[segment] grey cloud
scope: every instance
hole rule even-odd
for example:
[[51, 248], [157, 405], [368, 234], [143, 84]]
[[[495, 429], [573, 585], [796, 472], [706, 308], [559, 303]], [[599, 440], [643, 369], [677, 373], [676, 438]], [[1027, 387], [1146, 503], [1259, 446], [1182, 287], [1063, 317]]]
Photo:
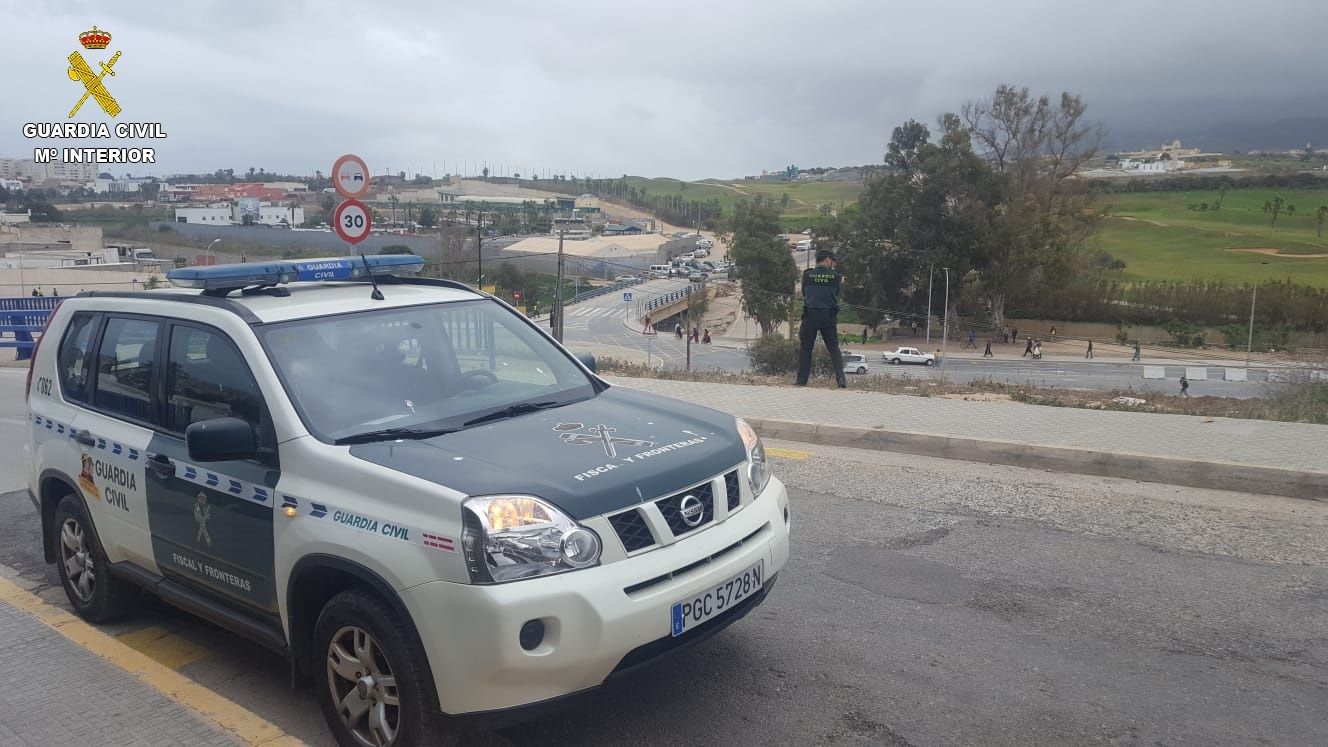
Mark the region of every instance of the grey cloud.
[[0, 126], [0, 155], [21, 155], [33, 148], [18, 132], [23, 121], [61, 121], [78, 90], [64, 77], [64, 58], [76, 45], [76, 34], [94, 23], [116, 35], [112, 47], [126, 50], [111, 85], [129, 121], [162, 121], [171, 137], [159, 146], [162, 173], [256, 166], [300, 173], [326, 168], [340, 151], [360, 151], [376, 170], [454, 169], [457, 160], [600, 175], [734, 176], [792, 163], [809, 165], [878, 162], [893, 126], [910, 117], [928, 122], [1009, 80], [1050, 94], [1067, 88], [1085, 95], [1092, 115], [1120, 134], [1195, 129], [1224, 122], [1328, 115], [1320, 39], [1328, 8], [1308, 0], [1279, 0], [1243, 6], [1189, 0], [1166, 3], [1009, 0], [1002, 2], [684, 2], [647, 4], [593, 0], [569, 4], [502, 1], [483, 4], [217, 1], [209, 2], [28, 3], [0, 0], [0, 43], [11, 71]]

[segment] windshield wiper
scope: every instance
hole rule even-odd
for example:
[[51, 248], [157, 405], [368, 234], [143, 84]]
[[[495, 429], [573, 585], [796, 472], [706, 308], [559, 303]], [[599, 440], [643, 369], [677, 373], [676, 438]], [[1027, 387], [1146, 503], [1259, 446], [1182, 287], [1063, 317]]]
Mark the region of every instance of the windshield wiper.
[[336, 439], [333, 443], [337, 445], [357, 444], [388, 440], [397, 440], [401, 439], [414, 440], [424, 439], [456, 432], [458, 428], [446, 428], [428, 429], [395, 427], [355, 434]]
[[462, 427], [467, 427], [483, 423], [512, 417], [566, 404], [553, 401], [529, 402], [515, 404], [466, 421]]

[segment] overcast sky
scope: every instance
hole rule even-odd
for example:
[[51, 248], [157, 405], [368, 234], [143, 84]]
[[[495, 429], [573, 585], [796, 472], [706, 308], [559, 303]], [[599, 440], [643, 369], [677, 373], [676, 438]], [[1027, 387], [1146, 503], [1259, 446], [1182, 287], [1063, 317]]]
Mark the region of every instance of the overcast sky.
[[[880, 162], [892, 128], [910, 116], [932, 124], [937, 114], [1012, 81], [1049, 94], [1068, 89], [1085, 95], [1091, 114], [1117, 134], [1203, 127], [1205, 123], [1328, 115], [1327, 3], [1317, 0], [1267, 0], [1257, 3], [1169, 0], [1017, 0], [958, 2], [726, 0], [523, 2], [376, 2], [227, 0], [223, 2], [73, 2], [0, 0], [0, 51], [7, 69], [0, 95], [0, 155], [30, 157], [35, 144], [20, 133], [23, 122], [62, 122], [83, 88], [66, 77], [67, 55], [79, 49], [94, 68], [118, 49], [124, 52], [106, 86], [125, 109], [116, 121], [163, 123], [166, 141], [128, 143], [157, 147], [159, 167], [108, 169], [158, 174], [249, 167], [311, 175], [345, 151], [362, 154], [374, 172], [456, 172], [459, 161], [488, 162], [494, 173], [533, 170], [603, 176], [735, 177], [792, 163], [803, 166]], [[114, 35], [105, 52], [81, 50], [76, 36], [94, 24]], [[75, 121], [111, 121], [90, 102]]]

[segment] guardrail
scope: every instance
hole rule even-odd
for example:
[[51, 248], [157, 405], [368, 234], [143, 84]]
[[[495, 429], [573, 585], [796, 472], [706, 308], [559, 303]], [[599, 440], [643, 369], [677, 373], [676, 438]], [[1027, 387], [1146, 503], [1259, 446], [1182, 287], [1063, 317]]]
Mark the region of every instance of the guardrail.
[[565, 301], [565, 305], [573, 304], [602, 295], [615, 292], [636, 285], [641, 284], [645, 280], [639, 279], [617, 282], [607, 286], [603, 286], [591, 289], [577, 294], [569, 300]]
[[30, 297], [0, 298], [0, 348], [17, 348], [16, 360], [25, 360], [29, 358], [39, 336], [52, 312], [62, 299], [58, 297]]

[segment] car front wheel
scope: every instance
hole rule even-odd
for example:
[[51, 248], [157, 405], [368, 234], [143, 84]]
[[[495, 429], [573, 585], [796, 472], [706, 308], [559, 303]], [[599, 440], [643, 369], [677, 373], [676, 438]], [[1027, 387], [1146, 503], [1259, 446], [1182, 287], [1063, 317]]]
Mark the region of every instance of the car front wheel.
[[899, 358], [895, 358], [890, 360], [891, 365], [898, 365], [902, 362]]
[[866, 366], [861, 366], [857, 368], [856, 373], [862, 375], [862, 374], [866, 374], [867, 370]]
[[932, 359], [928, 359], [924, 361], [924, 365], [927, 366], [932, 366], [934, 362]]
[[404, 621], [384, 602], [366, 591], [355, 589], [340, 592], [325, 605], [314, 629], [315, 651], [321, 652], [319, 699], [325, 718], [342, 747], [409, 747], [450, 743], [447, 736], [439, 733], [430, 714], [435, 710], [423, 663], [425, 659]]

